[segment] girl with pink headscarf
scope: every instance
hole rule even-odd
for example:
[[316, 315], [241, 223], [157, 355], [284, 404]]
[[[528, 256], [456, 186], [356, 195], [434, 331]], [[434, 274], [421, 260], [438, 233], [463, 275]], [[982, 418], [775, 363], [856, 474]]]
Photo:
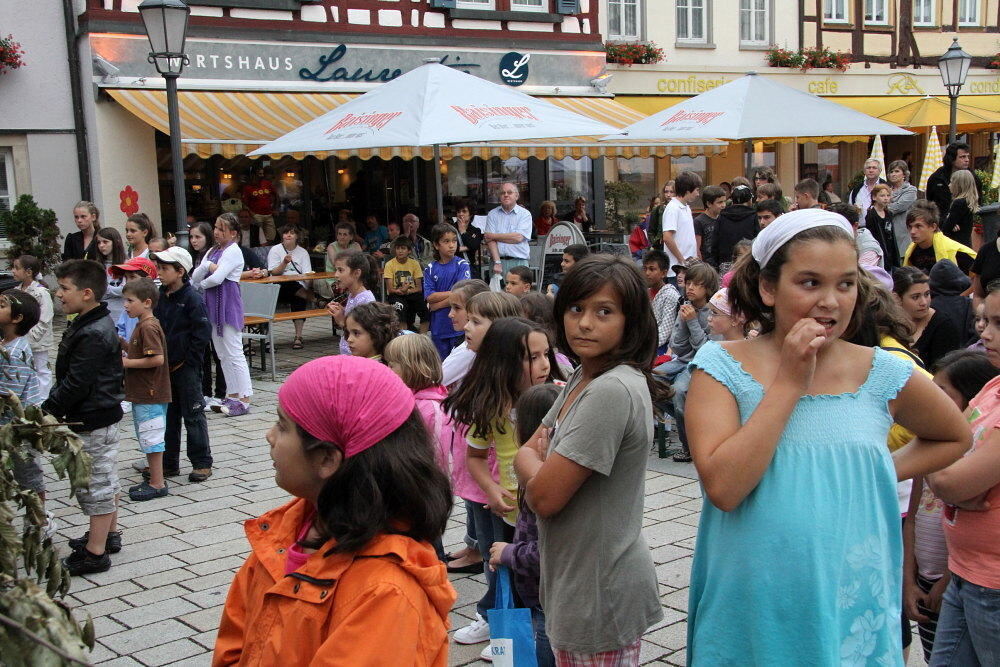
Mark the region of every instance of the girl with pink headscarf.
[[457, 597], [431, 544], [442, 536], [452, 505], [449, 481], [435, 461], [435, 452], [411, 391], [390, 368], [366, 358], [341, 355], [318, 358], [296, 369], [278, 392], [278, 422], [266, 433], [278, 485], [295, 497], [292, 501], [244, 524], [252, 551], [231, 585], [218, 634], [212, 665], [252, 664], [407, 664], [442, 667], [448, 664], [448, 614]]

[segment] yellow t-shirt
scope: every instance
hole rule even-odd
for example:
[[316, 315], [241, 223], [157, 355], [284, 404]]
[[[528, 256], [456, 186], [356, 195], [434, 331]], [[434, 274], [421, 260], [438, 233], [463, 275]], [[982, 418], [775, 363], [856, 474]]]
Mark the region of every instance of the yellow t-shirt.
[[[911, 363], [918, 372], [928, 377], [933, 377], [926, 370], [919, 366], [914, 361], [914, 356], [909, 355], [900, 350], [905, 349], [901, 343], [893, 337], [887, 335], [881, 337], [880, 346], [891, 354], [907, 361]], [[893, 423], [889, 431], [887, 442], [890, 452], [894, 452], [910, 442], [916, 435], [897, 423]]]
[[487, 450], [491, 447], [495, 449], [499, 475], [499, 484], [513, 495], [515, 499], [508, 502], [516, 508], [502, 517], [508, 525], [515, 526], [518, 514], [516, 498], [518, 489], [518, 484], [514, 466], [514, 459], [519, 447], [515, 437], [515, 426], [512, 420], [508, 418], [493, 426], [489, 439], [476, 438], [471, 435], [471, 428], [466, 440], [470, 447], [480, 450]]
[[395, 257], [386, 262], [384, 268], [383, 277], [391, 282], [392, 287], [397, 288], [407, 285], [415, 285], [416, 279], [422, 278], [422, 270], [419, 263], [412, 258], [408, 258], [405, 263], [400, 263]]

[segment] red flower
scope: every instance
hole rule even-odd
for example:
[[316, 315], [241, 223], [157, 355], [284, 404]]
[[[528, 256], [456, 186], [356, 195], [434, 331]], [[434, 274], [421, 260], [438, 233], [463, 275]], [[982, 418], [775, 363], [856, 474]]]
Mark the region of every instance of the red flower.
[[23, 49], [20, 44], [14, 41], [12, 35], [8, 35], [5, 37], [0, 37], [0, 75], [4, 74], [6, 71], [18, 69], [24, 65], [22, 57], [24, 53]]
[[120, 210], [128, 216], [131, 216], [139, 211], [139, 193], [134, 190], [130, 185], [126, 185], [124, 189], [119, 193], [120, 201]]

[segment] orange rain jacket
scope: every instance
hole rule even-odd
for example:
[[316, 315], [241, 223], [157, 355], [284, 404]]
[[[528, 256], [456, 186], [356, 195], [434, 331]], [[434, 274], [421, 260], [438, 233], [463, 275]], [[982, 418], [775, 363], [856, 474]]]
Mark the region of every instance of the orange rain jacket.
[[449, 612], [457, 597], [448, 579], [446, 569], [429, 544], [398, 535], [380, 535], [358, 553], [322, 556], [333, 544], [332, 540], [313, 553], [304, 565], [292, 574], [284, 575], [286, 549], [295, 541], [309, 507], [304, 499], [298, 499], [244, 524], [252, 552], [233, 581], [227, 598], [215, 648], [212, 666], [235, 665], [311, 665], [356, 667], [394, 665], [447, 666]]

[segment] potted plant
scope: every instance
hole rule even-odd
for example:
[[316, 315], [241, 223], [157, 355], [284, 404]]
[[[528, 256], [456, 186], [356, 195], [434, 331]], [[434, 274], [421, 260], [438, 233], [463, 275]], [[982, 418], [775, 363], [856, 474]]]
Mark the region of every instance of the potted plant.
[[24, 53], [23, 49], [19, 43], [14, 40], [12, 35], [9, 34], [5, 37], [0, 37], [0, 75], [10, 71], [18, 69], [24, 65], [22, 57]]
[[850, 54], [832, 51], [828, 48], [812, 48], [795, 51], [775, 47], [770, 49], [766, 53], [768, 64], [773, 67], [784, 67], [795, 68], [805, 71], [816, 68], [836, 69], [840, 71], [846, 71], [850, 64]]
[[982, 185], [982, 197], [978, 213], [983, 225], [983, 235], [984, 243], [990, 243], [996, 240], [1000, 226], [1000, 203], [998, 203], [998, 189], [990, 187], [991, 175], [983, 170], [975, 170], [975, 174]]
[[652, 42], [607, 42], [606, 46], [606, 62], [621, 64], [628, 66], [635, 64], [653, 64], [661, 62], [665, 53]]
[[50, 209], [41, 209], [30, 195], [22, 195], [12, 210], [0, 212], [0, 228], [5, 229], [8, 241], [7, 258], [11, 263], [19, 256], [25, 254], [33, 255], [39, 259], [43, 268], [43, 273], [47, 273], [61, 261], [61, 253], [59, 244], [60, 236], [56, 214]]

